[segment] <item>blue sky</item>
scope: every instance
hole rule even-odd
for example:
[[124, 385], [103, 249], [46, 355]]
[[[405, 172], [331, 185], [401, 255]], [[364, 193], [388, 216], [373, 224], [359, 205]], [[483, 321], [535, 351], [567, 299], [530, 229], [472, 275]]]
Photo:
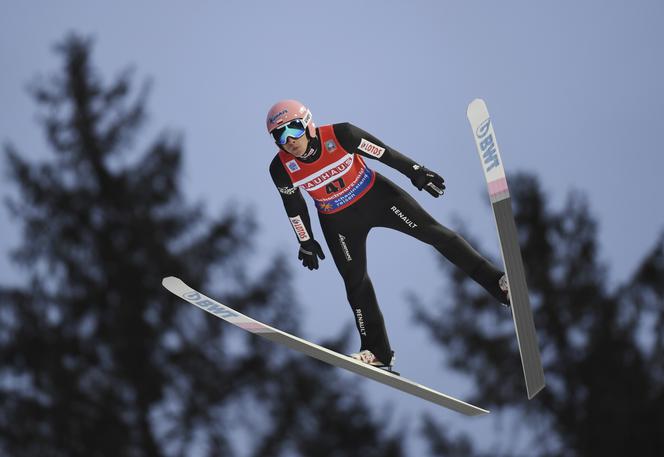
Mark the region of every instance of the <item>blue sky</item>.
[[[300, 301], [304, 304], [303, 329], [306, 337], [317, 341], [353, 323], [341, 281], [329, 257], [315, 273], [298, 267], [295, 239], [266, 169], [275, 151], [263, 124], [267, 109], [278, 99], [297, 98], [308, 104], [318, 125], [349, 120], [445, 177], [448, 190], [441, 200], [416, 191], [407, 179], [373, 161], [373, 166], [409, 191], [442, 223], [455, 228], [460, 218], [480, 241], [479, 250], [496, 259], [498, 247], [479, 161], [465, 114], [468, 102], [479, 96], [488, 102], [507, 172], [524, 171], [536, 173], [557, 209], [572, 188], [584, 192], [598, 221], [601, 250], [614, 282], [626, 279], [664, 227], [664, 213], [658, 198], [664, 158], [658, 132], [664, 121], [663, 68], [662, 57], [664, 3], [655, 1], [522, 2], [460, 1], [340, 1], [328, 2], [199, 1], [195, 2], [4, 2], [0, 8], [0, 142], [11, 141], [27, 158], [48, 158], [42, 132], [35, 127], [36, 107], [25, 91], [28, 81], [57, 72], [60, 62], [51, 49], [70, 30], [95, 37], [94, 61], [107, 81], [129, 65], [135, 66], [137, 79], [152, 78], [154, 83], [149, 105], [150, 121], [136, 148], [141, 148], [165, 128], [183, 133], [186, 157], [182, 183], [189, 198], [204, 200], [212, 214], [232, 203], [256, 209], [261, 225], [257, 253], [286, 252], [291, 258]], [[404, 292], [415, 289], [430, 298], [445, 291], [434, 250], [395, 232], [375, 229], [368, 240], [369, 268], [403, 374], [450, 394], [463, 397], [469, 388], [462, 378], [443, 369], [438, 352], [429, 349], [427, 336], [412, 323]], [[406, 422], [422, 409], [428, 411], [487, 446], [502, 439], [493, 418], [466, 420], [381, 386], [364, 383], [368, 395], [395, 403], [397, 422]], [[3, 283], [22, 278], [5, 256], [21, 239], [4, 207], [0, 211], [0, 275]], [[268, 255], [258, 256], [254, 261], [260, 269]], [[10, 193], [5, 179], [0, 194], [4, 198]], [[322, 240], [318, 223], [314, 221], [314, 233]]]

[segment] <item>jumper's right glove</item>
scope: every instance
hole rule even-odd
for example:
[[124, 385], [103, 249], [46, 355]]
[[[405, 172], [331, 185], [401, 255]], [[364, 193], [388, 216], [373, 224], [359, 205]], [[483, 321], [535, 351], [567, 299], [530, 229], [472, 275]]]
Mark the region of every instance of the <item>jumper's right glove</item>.
[[302, 260], [303, 265], [311, 270], [318, 269], [319, 263], [318, 258], [320, 257], [321, 260], [325, 258], [324, 254], [321, 247], [318, 242], [312, 239], [308, 240], [300, 243], [300, 247], [298, 257], [299, 260]]
[[444, 194], [445, 187], [443, 178], [439, 175], [423, 166], [417, 165], [413, 165], [413, 172], [411, 175], [411, 181], [415, 187], [416, 187], [420, 190], [424, 189], [434, 197], [438, 197]]

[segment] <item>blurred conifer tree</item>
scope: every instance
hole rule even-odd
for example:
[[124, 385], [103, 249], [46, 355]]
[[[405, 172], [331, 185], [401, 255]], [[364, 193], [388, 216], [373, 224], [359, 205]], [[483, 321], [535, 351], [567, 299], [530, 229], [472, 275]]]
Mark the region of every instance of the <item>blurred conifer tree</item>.
[[91, 41], [72, 33], [56, 48], [64, 63], [61, 72], [32, 85], [31, 91], [40, 109], [41, 121], [53, 156], [41, 162], [26, 161], [11, 143], [4, 147], [10, 179], [18, 191], [7, 206], [23, 228], [23, 242], [12, 255], [27, 277], [24, 285], [0, 287], [0, 454], [16, 456], [230, 456], [235, 455], [402, 456], [401, 433], [386, 432], [387, 419], [376, 417], [354, 385], [332, 369], [232, 327], [178, 300], [160, 286], [162, 276], [179, 275], [193, 286], [226, 301], [240, 311], [297, 334], [297, 313], [287, 268], [280, 256], [265, 271], [251, 273], [249, 253], [256, 223], [248, 212], [232, 208], [213, 218], [205, 214], [202, 205], [186, 204], [179, 180], [183, 155], [181, 138], [171, 132], [162, 132], [143, 154], [135, 151], [137, 136], [145, 122], [149, 83], [134, 91], [131, 71], [124, 71], [108, 86], [91, 64]]
[[586, 456], [664, 456], [664, 263], [664, 233], [655, 243], [633, 276], [622, 284], [610, 284], [598, 249], [597, 223], [591, 215], [585, 198], [577, 192], [570, 193], [563, 209], [557, 212], [549, 208], [546, 197], [535, 177], [521, 173], [509, 181], [548, 387], [531, 400], [527, 400], [511, 313], [475, 287], [463, 274], [443, 265], [449, 271], [453, 290], [447, 299], [430, 308], [417, 299], [416, 319], [429, 330], [432, 337], [444, 350], [450, 367], [465, 373], [475, 382], [476, 394], [471, 400], [492, 409], [513, 411], [516, 422], [530, 429], [535, 438], [526, 449], [513, 449], [510, 443], [514, 435], [513, 430], [505, 433], [504, 452], [496, 448], [485, 454], [476, 451], [466, 436], [452, 438], [430, 417], [425, 417], [423, 431], [429, 440], [433, 456], [471, 455]]

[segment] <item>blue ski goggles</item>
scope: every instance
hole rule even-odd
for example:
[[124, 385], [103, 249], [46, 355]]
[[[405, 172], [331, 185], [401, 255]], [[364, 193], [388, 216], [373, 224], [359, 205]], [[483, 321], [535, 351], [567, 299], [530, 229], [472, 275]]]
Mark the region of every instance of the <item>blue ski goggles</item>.
[[304, 135], [306, 131], [306, 126], [302, 119], [296, 119], [291, 121], [286, 124], [275, 129], [271, 133], [272, 135], [278, 145], [283, 145], [287, 143], [288, 137], [293, 137], [294, 139], [298, 139]]

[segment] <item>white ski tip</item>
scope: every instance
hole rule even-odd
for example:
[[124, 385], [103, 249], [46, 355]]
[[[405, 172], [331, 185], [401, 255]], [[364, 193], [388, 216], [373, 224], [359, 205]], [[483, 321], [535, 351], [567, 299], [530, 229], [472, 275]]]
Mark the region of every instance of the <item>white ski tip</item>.
[[488, 110], [486, 104], [484, 100], [480, 98], [475, 98], [468, 106], [467, 111], [467, 115], [468, 119], [472, 121], [473, 118], [477, 117], [478, 114], [486, 114], [486, 117], [488, 117]]
[[162, 286], [172, 292], [179, 294], [176, 292], [187, 288], [186, 284], [178, 278], [173, 276], [169, 276], [162, 279]]

